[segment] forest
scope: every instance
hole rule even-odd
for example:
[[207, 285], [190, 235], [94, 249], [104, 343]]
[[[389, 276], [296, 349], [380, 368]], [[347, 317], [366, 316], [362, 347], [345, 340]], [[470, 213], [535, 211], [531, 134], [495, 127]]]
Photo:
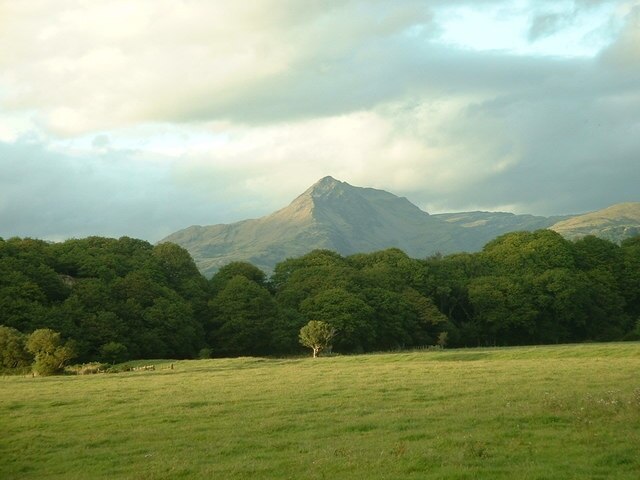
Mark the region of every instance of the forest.
[[[118, 362], [134, 359], [285, 355], [304, 352], [298, 341], [299, 330], [312, 319], [330, 323], [336, 332], [332, 350], [341, 354], [427, 347], [439, 342], [448, 346], [499, 346], [640, 339], [640, 236], [624, 240], [620, 245], [591, 236], [570, 242], [551, 230], [505, 234], [488, 243], [481, 252], [413, 259], [396, 248], [344, 257], [327, 249], [279, 262], [271, 276], [247, 262], [233, 262], [222, 268], [209, 280], [200, 274], [188, 251], [172, 243], [153, 245], [140, 239], [91, 237], [56, 243], [26, 238], [0, 239], [0, 351], [8, 352], [10, 345], [39, 329], [52, 329], [73, 350], [76, 362]], [[7, 370], [17, 364], [2, 356], [0, 368]]]

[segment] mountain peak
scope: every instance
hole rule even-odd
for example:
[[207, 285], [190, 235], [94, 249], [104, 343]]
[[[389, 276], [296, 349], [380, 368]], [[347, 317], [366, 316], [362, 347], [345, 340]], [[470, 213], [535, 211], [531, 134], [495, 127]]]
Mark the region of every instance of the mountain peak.
[[349, 185], [345, 183], [338, 180], [331, 176], [325, 176], [310, 187], [306, 192], [313, 193], [326, 193], [331, 191], [344, 185]]
[[314, 186], [318, 186], [333, 185], [342, 183], [344, 183], [340, 181], [331, 176], [325, 176], [315, 183]]

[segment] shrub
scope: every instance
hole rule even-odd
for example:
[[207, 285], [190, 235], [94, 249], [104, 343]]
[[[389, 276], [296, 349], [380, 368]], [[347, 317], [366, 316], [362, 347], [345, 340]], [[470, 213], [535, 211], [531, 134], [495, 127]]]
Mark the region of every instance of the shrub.
[[46, 376], [62, 372], [67, 362], [71, 359], [75, 357], [75, 350], [73, 345], [69, 342], [62, 344], [60, 334], [50, 329], [37, 329], [28, 338], [25, 349], [34, 355], [35, 359], [33, 366], [33, 372], [38, 375]]
[[211, 348], [202, 348], [199, 352], [198, 358], [201, 359], [208, 359], [212, 357], [212, 354], [213, 352]]
[[125, 361], [128, 357], [128, 351], [126, 346], [121, 343], [115, 342], [108, 342], [101, 347], [100, 352], [101, 357], [103, 361], [112, 364], [112, 365], [118, 363]]

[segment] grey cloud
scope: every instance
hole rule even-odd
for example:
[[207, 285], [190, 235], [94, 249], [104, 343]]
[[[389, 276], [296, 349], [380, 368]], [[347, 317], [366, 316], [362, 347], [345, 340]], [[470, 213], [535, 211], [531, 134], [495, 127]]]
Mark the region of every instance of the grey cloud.
[[544, 14], [536, 15], [533, 19], [529, 28], [528, 37], [530, 41], [534, 41], [552, 34], [555, 33], [570, 20], [571, 16], [553, 13], [546, 13]]
[[[619, 0], [574, 0], [572, 5], [566, 5], [564, 11], [558, 10], [558, 1], [544, 1], [535, 3], [535, 8], [531, 14], [531, 19], [527, 36], [529, 40], [533, 42], [557, 33], [563, 29], [574, 24], [579, 18], [581, 14], [590, 12], [594, 9], [609, 4], [618, 4], [623, 3]], [[610, 30], [613, 25], [609, 25]]]
[[[397, 100], [407, 95], [426, 95], [439, 96], [498, 91], [512, 92], [524, 88], [536, 87], [564, 76], [572, 77], [577, 66], [583, 65], [584, 60], [552, 59], [545, 57], [528, 57], [497, 52], [480, 52], [458, 49], [438, 44], [436, 36], [439, 27], [432, 19], [423, 24], [423, 35], [415, 37], [406, 34], [411, 22], [403, 24], [404, 28], [387, 35], [366, 35], [340, 49], [331, 48], [328, 52], [323, 45], [317, 46], [285, 71], [239, 91], [237, 96], [204, 98], [184, 112], [183, 120], [196, 119], [223, 118], [234, 122], [259, 125], [275, 121], [285, 121], [344, 114]], [[579, 0], [565, 13], [542, 13], [534, 16], [529, 33], [531, 41], [543, 38], [572, 23], [574, 15], [612, 1], [608, 0]], [[618, 39], [602, 56], [610, 61], [629, 66], [629, 60], [637, 60], [640, 55], [640, 43], [637, 39], [639, 8], [628, 16], [627, 26]], [[558, 2], [541, 2], [540, 8], [544, 11], [545, 5], [553, 5]], [[581, 89], [581, 85], [572, 85], [572, 89]], [[587, 78], [587, 89], [593, 85]], [[485, 2], [490, 5], [502, 2]], [[428, 4], [433, 9], [437, 4]]]
[[606, 49], [601, 53], [600, 57], [604, 67], [609, 67], [624, 71], [627, 75], [631, 70], [637, 74], [640, 72], [640, 4], [632, 9], [627, 15], [625, 25], [617, 39]]
[[[465, 209], [472, 205], [493, 209], [500, 205], [517, 204], [524, 213], [557, 214], [590, 211], [625, 201], [638, 201], [640, 137], [640, 76], [629, 79], [627, 75], [602, 69], [597, 61], [575, 62], [571, 74], [551, 75], [538, 86], [518, 91], [504, 91], [492, 99], [469, 107], [454, 126], [447, 126], [450, 143], [457, 137], [464, 138], [464, 131], [472, 132], [471, 139], [461, 140], [468, 143], [479, 135], [485, 135], [487, 144], [493, 146], [485, 152], [475, 152], [476, 161], [489, 167], [497, 161], [503, 152], [515, 152], [515, 162], [502, 170], [475, 181], [469, 189], [452, 192], [447, 198], [449, 208]], [[423, 191], [417, 195], [422, 203], [436, 203], [440, 200]]]
[[[3, 108], [17, 110], [38, 109], [50, 131], [66, 135], [149, 121], [181, 121], [228, 118], [241, 122], [295, 119], [305, 115], [325, 115], [327, 110], [334, 113], [336, 100], [347, 100], [343, 112], [374, 101], [393, 99], [403, 92], [403, 82], [393, 82], [399, 68], [423, 66], [419, 58], [408, 60], [406, 50], [417, 49], [428, 55], [420, 45], [439, 31], [432, 14], [435, 8], [469, 4], [468, 0], [450, 2], [337, 0], [329, 2], [302, 2], [291, 0], [266, 0], [253, 3], [192, 1], [181, 6], [179, 21], [165, 15], [160, 4], [151, 0], [130, 1], [130, 15], [121, 19], [116, 15], [125, 11], [121, 3], [98, 2], [81, 5], [72, 3], [54, 7], [44, 3], [30, 10], [17, 7], [12, 23], [6, 32], [0, 31], [0, 43], [7, 45], [0, 81], [12, 94], [2, 98]], [[473, 6], [501, 3], [494, 0], [474, 1]], [[398, 62], [395, 57], [412, 61], [408, 66]], [[292, 86], [299, 95], [286, 95]], [[47, 36], [47, 42], [35, 41], [43, 35]]]
[[[422, 204], [438, 204], [452, 210], [481, 206], [488, 209], [515, 204], [524, 212], [542, 214], [563, 214], [597, 209], [623, 201], [637, 201], [640, 173], [637, 164], [640, 147], [640, 75], [631, 71], [637, 64], [611, 68], [609, 53], [594, 59], [570, 59], [532, 58], [495, 53], [462, 51], [426, 44], [423, 48], [412, 51], [397, 44], [380, 45], [380, 50], [369, 51], [371, 63], [352, 69], [337, 67], [337, 73], [314, 83], [309, 73], [264, 87], [264, 98], [258, 95], [246, 103], [247, 108], [225, 113], [238, 121], [250, 119], [257, 124], [294, 117], [304, 118], [322, 114], [334, 115], [382, 104], [392, 98], [418, 104], [440, 98], [480, 97], [484, 100], [470, 100], [466, 109], [433, 132], [425, 132], [423, 142], [435, 135], [439, 145], [454, 146], [471, 158], [478, 168], [459, 172], [460, 177], [469, 176], [463, 188], [450, 188], [446, 193], [423, 190], [394, 191]], [[505, 167], [489, 174], [472, 178], [478, 171], [490, 171], [504, 156], [509, 161]], [[628, 38], [633, 32], [629, 27], [609, 51], [616, 51], [619, 44], [629, 48]], [[409, 114], [406, 123], [413, 122]], [[429, 175], [428, 170], [418, 174]]]
[[[118, 237], [125, 235], [155, 241], [176, 230], [192, 224], [204, 224], [241, 219], [247, 212], [239, 211], [233, 200], [213, 197], [204, 197], [175, 183], [171, 169], [164, 165], [132, 161], [136, 152], [113, 152], [107, 155], [76, 157], [53, 152], [38, 144], [0, 144], [0, 236], [7, 238], [13, 236], [27, 236], [57, 240], [72, 237], [99, 235]], [[211, 180], [210, 188], [214, 191], [222, 186]], [[220, 210], [212, 212], [211, 205], [215, 205]]]
[[319, 62], [315, 59], [309, 60], [283, 75], [255, 86], [247, 91], [241, 103], [234, 98], [204, 100], [199, 108], [189, 108], [182, 120], [205, 120], [211, 118], [221, 118], [242, 124], [259, 125], [275, 122], [344, 114], [373, 107], [411, 95], [452, 96], [462, 94], [516, 90], [535, 86], [558, 75], [570, 74], [576, 61], [521, 57], [489, 52], [461, 51], [425, 42], [422, 46], [407, 44], [405, 38], [381, 42], [373, 42], [331, 61]]

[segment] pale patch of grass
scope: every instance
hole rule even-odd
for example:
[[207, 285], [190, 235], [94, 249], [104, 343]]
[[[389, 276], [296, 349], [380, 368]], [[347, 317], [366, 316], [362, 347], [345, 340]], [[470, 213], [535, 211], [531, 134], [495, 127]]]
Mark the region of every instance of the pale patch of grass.
[[156, 361], [157, 371], [42, 378], [0, 377], [0, 479], [55, 479], [306, 478], [449, 478], [460, 479], [491, 478], [530, 479], [605, 478], [636, 479], [640, 464], [636, 446], [640, 444], [640, 343], [452, 350], [288, 360], [250, 358], [175, 362], [173, 371]]

